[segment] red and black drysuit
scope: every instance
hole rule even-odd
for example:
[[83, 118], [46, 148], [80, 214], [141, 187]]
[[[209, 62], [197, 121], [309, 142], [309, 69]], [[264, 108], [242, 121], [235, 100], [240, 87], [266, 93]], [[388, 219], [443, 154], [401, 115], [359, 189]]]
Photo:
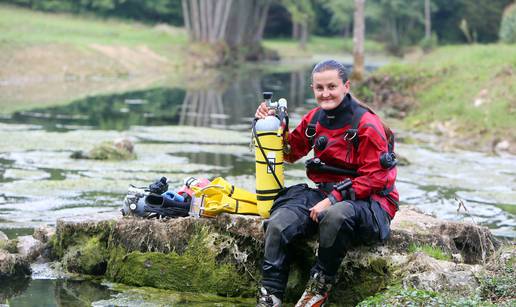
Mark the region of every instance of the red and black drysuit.
[[[318, 185], [318, 189], [309, 188], [306, 184], [295, 185], [280, 192], [273, 205], [270, 218], [265, 222], [265, 249], [262, 270], [262, 285], [270, 292], [282, 298], [286, 286], [292, 249], [290, 244], [297, 238], [310, 236], [319, 230], [319, 247], [317, 260], [310, 274], [321, 273], [329, 280], [333, 279], [347, 250], [353, 245], [374, 243], [386, 239], [390, 232], [390, 221], [394, 216], [397, 209], [398, 194], [394, 184], [396, 177], [396, 168], [383, 168], [380, 162], [381, 155], [392, 151], [389, 145], [383, 126], [378, 116], [364, 109], [348, 94], [337, 108], [327, 111], [317, 107], [304, 116], [301, 122], [289, 135], [290, 152], [284, 156], [286, 161], [293, 162], [308, 154], [314, 144], [314, 155], [327, 165], [334, 167], [356, 171], [356, 176], [343, 175], [317, 170], [307, 170], [307, 176]], [[319, 215], [317, 223], [310, 219], [310, 208], [326, 197], [330, 198], [333, 204]], [[342, 181], [349, 177], [352, 181], [352, 187], [344, 191], [332, 190], [334, 184]], [[353, 127], [357, 133], [353, 138]]]

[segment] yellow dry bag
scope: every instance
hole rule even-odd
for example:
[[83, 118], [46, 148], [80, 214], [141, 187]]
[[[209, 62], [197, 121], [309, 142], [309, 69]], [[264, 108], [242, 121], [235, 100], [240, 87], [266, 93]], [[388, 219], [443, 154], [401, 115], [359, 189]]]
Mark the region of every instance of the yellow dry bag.
[[251, 214], [256, 215], [258, 214], [257, 205], [257, 199], [256, 194], [254, 194], [241, 188], [236, 187], [225, 180], [221, 177], [218, 177], [210, 182], [210, 184], [204, 187], [191, 187], [194, 193], [195, 198], [192, 200], [191, 209], [192, 215], [200, 217], [214, 217], [223, 212], [238, 214]]

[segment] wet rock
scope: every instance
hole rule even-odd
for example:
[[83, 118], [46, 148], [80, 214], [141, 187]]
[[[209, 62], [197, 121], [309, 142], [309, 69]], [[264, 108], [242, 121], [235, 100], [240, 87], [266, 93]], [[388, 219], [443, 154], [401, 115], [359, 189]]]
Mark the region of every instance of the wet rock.
[[47, 225], [44, 225], [39, 227], [34, 231], [33, 236], [35, 239], [40, 241], [43, 243], [48, 243], [50, 239], [55, 233], [55, 228], [51, 227]]
[[97, 145], [92, 149], [89, 152], [85, 153], [82, 151], [76, 151], [72, 153], [70, 157], [73, 159], [83, 159], [106, 160], [126, 160], [135, 159], [136, 157], [133, 151], [134, 147], [133, 143], [129, 140], [124, 138], [125, 139], [118, 139], [113, 142], [103, 142]]
[[[58, 256], [69, 270], [90, 274], [100, 274], [103, 268], [93, 273], [94, 264], [105, 264], [105, 276], [114, 281], [137, 286], [148, 286], [183, 291], [212, 293], [228, 296], [253, 296], [260, 277], [260, 266], [263, 249], [262, 219], [257, 217], [223, 214], [213, 219], [195, 219], [190, 217], [165, 220], [150, 220], [126, 217], [111, 221], [107, 220], [87, 221], [59, 220], [53, 245]], [[471, 293], [478, 285], [474, 277], [477, 265], [493, 254], [500, 244], [491, 234], [487, 228], [465, 223], [443, 221], [418, 212], [411, 208], [402, 208], [392, 223], [391, 238], [383, 244], [359, 247], [348, 252], [339, 272], [339, 281], [333, 292], [333, 298], [345, 305], [352, 305], [396, 282], [402, 281], [414, 287], [444, 291]], [[286, 295], [286, 301], [295, 300], [304, 289], [310, 268], [314, 260], [317, 243], [313, 240], [295, 245], [294, 261]], [[420, 253], [413, 254], [410, 246], [425, 246], [438, 250], [445, 260], [437, 260]]]
[[10, 240], [9, 239], [7, 236], [7, 235], [0, 231], [0, 245], [2, 241], [3, 242]]
[[475, 291], [479, 286], [476, 276], [481, 269], [480, 265], [457, 264], [452, 262], [435, 259], [421, 252], [413, 253], [407, 260], [406, 269], [407, 276], [403, 278], [403, 284], [414, 288], [439, 292], [450, 292], [465, 295], [473, 295]]
[[114, 147], [120, 150], [123, 150], [129, 153], [133, 153], [134, 151], [134, 145], [132, 141], [130, 139], [122, 137], [123, 138], [118, 138], [113, 141], [113, 143]]
[[20, 256], [15, 254], [11, 254], [4, 250], [0, 250], [0, 281], [4, 281], [11, 278], [16, 278], [25, 276], [30, 275], [31, 271], [29, 262], [24, 258]]
[[30, 262], [34, 261], [38, 256], [40, 256], [44, 248], [44, 246], [42, 242], [33, 238], [32, 236], [20, 236], [17, 238], [18, 242], [17, 245], [18, 253], [20, 256]]

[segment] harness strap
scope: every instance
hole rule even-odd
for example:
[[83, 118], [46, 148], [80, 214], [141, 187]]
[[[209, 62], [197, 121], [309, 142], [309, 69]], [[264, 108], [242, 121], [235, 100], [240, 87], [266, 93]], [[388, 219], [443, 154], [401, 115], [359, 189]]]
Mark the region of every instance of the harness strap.
[[352, 128], [351, 128], [346, 131], [346, 135], [347, 139], [348, 140], [352, 141], [356, 151], [358, 151], [359, 143], [358, 128], [360, 121], [362, 117], [368, 110], [360, 106], [357, 106], [353, 111], [352, 122], [351, 124]]
[[[358, 105], [353, 109], [353, 113], [351, 123], [351, 128], [347, 130], [345, 136], [345, 140], [352, 141], [356, 151], [358, 150], [359, 142], [358, 132], [358, 128], [360, 121], [362, 117], [368, 110]], [[319, 108], [314, 114], [311, 119], [305, 131], [305, 134], [311, 147], [315, 146], [314, 145], [314, 139], [316, 135], [316, 128], [317, 124], [320, 120], [323, 115], [323, 109]]]
[[319, 108], [314, 114], [312, 117], [310, 122], [307, 127], [305, 131], [305, 134], [311, 147], [313, 148], [314, 144], [314, 140], [316, 133], [316, 126], [323, 114], [323, 109]]

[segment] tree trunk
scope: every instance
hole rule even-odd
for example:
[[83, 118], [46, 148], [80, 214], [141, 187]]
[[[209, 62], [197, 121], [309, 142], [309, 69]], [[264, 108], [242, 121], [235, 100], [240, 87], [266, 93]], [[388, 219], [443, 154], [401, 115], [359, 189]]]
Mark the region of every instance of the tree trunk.
[[[190, 15], [188, 5], [188, 1], [186, 0], [182, 0], [182, 5], [184, 20], [184, 22], [187, 33], [191, 33], [192, 31], [192, 29], [190, 19]], [[192, 39], [192, 37], [193, 36], [189, 35], [189, 38]]]
[[353, 80], [362, 81], [364, 77], [364, 50], [365, 28], [365, 21], [364, 10], [365, 0], [355, 0], [354, 25], [354, 36], [353, 40], [354, 44], [353, 57], [353, 71], [351, 77]]
[[300, 34], [299, 36], [300, 29], [299, 24], [297, 22], [293, 22], [292, 25], [292, 38], [297, 40], [298, 38], [299, 40]]
[[308, 38], [308, 25], [307, 21], [303, 21], [300, 25], [301, 27], [299, 45], [302, 50], [306, 50], [306, 46]]
[[234, 59], [258, 59], [263, 58], [263, 49], [260, 44], [263, 37], [263, 32], [271, 0], [182, 0], [183, 12], [185, 21], [185, 25], [191, 41], [215, 45], [217, 57], [215, 61], [208, 61], [209, 65], [216, 65], [225, 64], [226, 61]]
[[431, 35], [431, 25], [430, 4], [430, 0], [425, 0], [425, 38], [429, 39]]

